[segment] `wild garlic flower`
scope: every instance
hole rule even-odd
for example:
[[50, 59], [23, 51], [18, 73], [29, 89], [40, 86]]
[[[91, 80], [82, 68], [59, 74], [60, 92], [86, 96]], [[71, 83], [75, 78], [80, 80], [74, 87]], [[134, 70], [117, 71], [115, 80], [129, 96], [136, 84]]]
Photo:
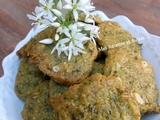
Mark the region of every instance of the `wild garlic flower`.
[[39, 0], [40, 4], [41, 4], [40, 8], [44, 10], [40, 13], [42, 16], [46, 16], [50, 19], [52, 19], [53, 15], [53, 14], [57, 16], [62, 16], [62, 13], [58, 10], [57, 9], [53, 9], [53, 5], [54, 5], [56, 4], [52, 1], [54, 0], [48, 0], [48, 3], [47, 0]]
[[[83, 49], [84, 49], [84, 45], [83, 45], [85, 41], [87, 41], [91, 38], [87, 37], [86, 38], [86, 34], [82, 34], [80, 30], [78, 29], [77, 24], [71, 24], [69, 27], [64, 29], [64, 33], [66, 36], [66, 38], [64, 38], [60, 40], [59, 39], [58, 45], [56, 45], [52, 51], [52, 53], [56, 50], [60, 50], [62, 52], [67, 51], [68, 59], [69, 61], [71, 58], [73, 53], [74, 56], [77, 56], [79, 52], [81, 53], [85, 53]], [[65, 45], [69, 44], [68, 47]]]
[[[80, 53], [84, 54], [85, 53], [85, 49], [84, 45], [87, 41], [91, 41], [95, 43], [96, 44], [95, 38], [98, 38], [99, 31], [99, 27], [95, 25], [95, 21], [92, 19], [88, 17], [92, 15], [89, 13], [95, 9], [95, 8], [91, 2], [91, 0], [39, 0], [40, 6], [35, 7], [35, 12], [30, 15], [27, 14], [28, 17], [34, 21], [36, 21], [31, 25], [35, 25], [37, 29], [37, 27], [43, 28], [52, 27], [56, 27], [57, 29], [54, 38], [48, 38], [38, 41], [42, 44], [47, 44], [45, 45], [56, 43], [56, 44], [53, 48], [51, 54], [52, 54], [56, 51], [57, 51], [59, 57], [63, 52], [68, 58], [68, 60], [71, 60], [72, 56], [72, 55], [76, 56]], [[86, 16], [84, 20], [79, 21], [78, 18], [79, 14], [83, 14]]]
[[96, 44], [95, 38], [99, 38], [99, 27], [89, 24], [86, 24], [84, 27], [85, 32], [86, 31], [89, 31], [90, 40], [94, 42]]
[[34, 21], [36, 21], [30, 25], [35, 25], [35, 29], [38, 25], [39, 26], [43, 25], [43, 19], [40, 14], [41, 11], [38, 6], [36, 6], [35, 11], [36, 12], [32, 12], [32, 15], [28, 14], [27, 15], [28, 18]]
[[74, 11], [73, 12], [74, 17], [75, 21], [78, 21], [78, 16], [79, 12], [83, 12], [86, 16], [89, 16], [89, 11], [93, 11], [95, 8], [96, 7], [92, 6], [92, 4], [90, 0], [65, 0], [65, 1], [67, 4], [62, 8], [66, 9]]
[[40, 5], [41, 3], [40, 9], [43, 11], [39, 14], [42, 16], [46, 16], [50, 19], [52, 19], [52, 11], [51, 13], [52, 7], [54, 4], [53, 0], [49, 0], [48, 2], [45, 0], [39, 0]]

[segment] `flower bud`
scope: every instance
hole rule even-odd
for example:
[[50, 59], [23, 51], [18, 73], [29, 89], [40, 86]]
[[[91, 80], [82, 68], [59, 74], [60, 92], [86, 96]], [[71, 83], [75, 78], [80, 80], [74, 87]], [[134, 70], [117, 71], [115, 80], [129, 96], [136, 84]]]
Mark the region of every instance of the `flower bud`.
[[53, 40], [49, 38], [47, 39], [46, 39], [39, 41], [39, 43], [48, 44], [54, 43], [53, 42]]

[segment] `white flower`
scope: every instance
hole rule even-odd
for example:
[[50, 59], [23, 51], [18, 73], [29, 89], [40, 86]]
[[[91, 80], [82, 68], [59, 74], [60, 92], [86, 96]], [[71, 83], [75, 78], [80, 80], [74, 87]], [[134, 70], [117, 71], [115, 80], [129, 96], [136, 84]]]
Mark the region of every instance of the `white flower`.
[[[72, 56], [72, 54], [75, 56], [79, 55], [77, 54], [79, 53], [83, 53], [84, 55], [85, 51], [77, 46], [76, 46], [75, 42], [77, 41], [75, 40], [76, 41], [72, 41], [69, 43], [68, 50], [69, 52], [68, 59], [69, 62]], [[83, 46], [82, 44], [83, 48], [85, 47]]]
[[43, 29], [44, 28], [45, 28], [47, 27], [43, 25], [44, 20], [45, 21], [40, 14], [41, 13], [41, 9], [37, 6], [36, 5], [35, 12], [32, 12], [33, 15], [27, 14], [27, 17], [32, 20], [36, 22], [32, 23], [32, 25], [35, 25], [35, 28], [39, 27]]
[[41, 4], [40, 8], [42, 9], [41, 15], [43, 16], [47, 16], [50, 20], [52, 18], [52, 14], [51, 10], [53, 5], [54, 5], [53, 0], [49, 0], [48, 2], [45, 0], [39, 0], [40, 5]]
[[61, 56], [59, 55], [63, 52], [68, 56], [67, 50], [68, 48], [65, 43], [67, 43], [69, 41], [59, 40], [55, 47], [52, 49], [51, 54], [53, 54], [56, 49], [58, 52], [58, 56]]
[[[64, 31], [63, 31], [66, 36], [66, 38], [64, 38], [58, 41], [58, 43], [52, 51], [52, 53], [56, 50], [58, 51], [58, 55], [62, 54], [60, 53], [63, 52], [67, 51], [67, 53], [65, 53], [68, 57], [68, 62], [71, 58], [73, 53], [74, 56], [77, 56], [79, 52], [81, 53], [85, 53], [84, 48], [83, 42], [90, 40], [90, 38], [85, 35], [87, 34], [84, 34], [80, 33], [78, 28], [77, 25], [78, 24], [71, 24], [68, 28], [64, 28]], [[69, 44], [67, 47], [66, 45], [69, 43]]]
[[73, 13], [75, 21], [79, 20], [78, 19], [78, 15], [79, 11], [80, 11], [86, 14], [87, 17], [89, 13], [89, 11], [91, 11], [95, 9], [94, 5], [93, 7], [92, 4], [90, 0], [66, 0], [64, 1], [68, 4], [63, 7], [65, 9], [73, 10]]
[[99, 27], [95, 27], [97, 26], [93, 27], [93, 28], [90, 32], [90, 36], [91, 40], [95, 43], [93, 44], [96, 44], [96, 42], [95, 38], [99, 38]]
[[69, 38], [71, 42], [72, 41], [79, 40], [83, 42], [90, 39], [88, 38], [90, 37], [86, 37], [86, 34], [79, 33], [81, 32], [79, 28], [78, 29], [77, 24], [71, 24], [71, 26], [70, 24], [68, 28], [65, 28], [64, 34], [68, 37], [68, 40]]
[[32, 20], [37, 21], [37, 19], [41, 18], [41, 16], [39, 16], [39, 15], [41, 11], [41, 10], [37, 5], [35, 8], [35, 11], [31, 13], [34, 15], [27, 14], [28, 18]]
[[66, 29], [65, 34], [68, 38], [64, 38], [66, 39], [67, 42], [67, 40], [70, 41], [69, 45], [67, 51], [68, 49], [69, 54], [68, 56], [68, 60], [70, 60], [72, 56], [72, 54], [75, 56], [77, 56], [79, 52], [82, 53], [86, 53], [82, 50], [84, 49], [83, 43], [84, 41], [88, 41], [90, 38], [85, 35], [87, 34], [84, 34], [80, 33], [76, 24], [72, 24], [74, 25], [70, 25], [68, 31], [68, 33]]
[[48, 0], [48, 3], [47, 0], [39, 0], [40, 4], [41, 4], [40, 8], [43, 10], [40, 14], [43, 16], [46, 16], [50, 19], [52, 19], [53, 15], [52, 12], [57, 16], [61, 16], [62, 14], [59, 10], [53, 9], [54, 2], [52, 1], [54, 0]]
[[99, 38], [99, 27], [94, 25], [88, 24], [86, 24], [84, 28], [84, 30], [91, 32], [90, 33], [90, 38], [96, 45], [95, 38]]

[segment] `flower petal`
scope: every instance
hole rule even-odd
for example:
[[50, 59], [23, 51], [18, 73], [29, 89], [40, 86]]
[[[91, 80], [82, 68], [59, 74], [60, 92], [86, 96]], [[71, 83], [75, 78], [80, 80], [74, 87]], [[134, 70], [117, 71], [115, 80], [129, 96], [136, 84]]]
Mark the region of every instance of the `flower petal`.
[[39, 3], [43, 5], [44, 6], [46, 6], [46, 1], [44, 0], [39, 0]]
[[82, 49], [84, 49], [84, 45], [83, 44], [79, 42], [75, 42], [76, 46]]
[[37, 18], [39, 18], [43, 16], [43, 14], [44, 16], [46, 12], [43, 11], [38, 14], [36, 14]]
[[56, 22], [50, 24], [55, 27], [59, 27], [60, 25], [60, 23]]
[[62, 6], [62, 1], [60, 0], [59, 1], [57, 4], [57, 8], [60, 10], [62, 10], [63, 4]]
[[60, 26], [58, 27], [56, 32], [62, 34], [63, 32], [63, 28]]
[[53, 17], [51, 11], [48, 11], [48, 19], [53, 20]]
[[95, 7], [94, 6], [86, 5], [84, 7], [86, 10], [91, 11], [95, 10]]
[[72, 6], [67, 4], [68, 5], [66, 5], [62, 8], [67, 9], [69, 9], [70, 10], [74, 8]]
[[52, 8], [52, 7], [54, 4], [53, 0], [49, 0], [48, 3], [48, 7], [51, 8]]
[[77, 23], [77, 27], [84, 27], [86, 24], [82, 22], [77, 22], [76, 25]]
[[72, 4], [72, 1], [70, 0], [66, 0], [64, 1], [68, 4]]
[[50, 21], [47, 19], [43, 19], [42, 22], [42, 24], [46, 24], [46, 25], [50, 24]]
[[85, 35], [87, 34], [78, 33], [77, 32], [75, 36], [74, 36], [77, 40], [82, 38], [87, 36]]
[[80, 0], [81, 5], [82, 4], [86, 4], [89, 3], [89, 0]]
[[68, 38], [64, 38], [60, 40], [59, 41], [60, 44], [64, 44], [70, 41], [70, 39]]
[[70, 38], [71, 36], [69, 32], [69, 30], [66, 26], [63, 30], [63, 32], [66, 36]]
[[79, 48], [76, 48], [76, 51], [81, 53], [85, 54], [86, 52]]
[[69, 51], [68, 60], [69, 62], [72, 56], [72, 49], [74, 46], [73, 47], [73, 42], [70, 42], [69, 47]]
[[60, 16], [62, 16], [62, 14], [59, 10], [55, 9], [52, 9], [52, 11], [53, 11], [55, 15]]
[[74, 37], [75, 37], [77, 30], [77, 25], [75, 24], [71, 25], [70, 24], [69, 28], [71, 31], [71, 36]]
[[83, 7], [78, 7], [77, 9], [83, 12], [85, 13], [83, 14], [87, 14], [87, 12], [85, 8]]
[[78, 12], [75, 10], [73, 10], [73, 13], [75, 21], [79, 20], [78, 19]]
[[35, 16], [28, 14], [27, 13], [27, 17], [32, 20], [37, 21], [37, 18]]
[[41, 7], [36, 6], [35, 9], [35, 13], [38, 14], [41, 12], [42, 12], [42, 11]]
[[95, 21], [89, 18], [86, 18], [85, 21], [87, 23], [95, 23]]
[[52, 55], [57, 48], [58, 48], [59, 44], [58, 42], [55, 47], [52, 49], [51, 53]]
[[44, 24], [39, 25], [41, 24], [38, 25], [38, 26], [40, 29], [44, 29], [48, 28], [48, 26]]
[[79, 39], [82, 41], [87, 41], [91, 39], [88, 37], [83, 37]]

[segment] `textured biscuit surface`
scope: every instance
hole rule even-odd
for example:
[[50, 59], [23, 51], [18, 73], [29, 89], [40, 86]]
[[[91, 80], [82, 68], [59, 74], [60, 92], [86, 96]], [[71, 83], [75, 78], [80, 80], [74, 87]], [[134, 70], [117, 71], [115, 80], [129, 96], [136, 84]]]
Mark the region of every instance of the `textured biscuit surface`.
[[28, 98], [27, 96], [26, 102], [24, 108], [22, 112], [22, 116], [24, 120], [53, 120], [54, 116], [52, 107], [49, 102], [51, 98], [54, 99], [68, 89], [67, 87], [63, 86], [58, 84], [52, 80], [48, 80], [50, 81], [45, 81], [37, 86], [36, 88], [33, 92]]
[[142, 57], [140, 53], [141, 51], [141, 45], [139, 45], [137, 41], [131, 37], [130, 33], [129, 33], [121, 28], [118, 24], [119, 23], [111, 22], [105, 22], [98, 25], [101, 27], [100, 38], [99, 40], [98, 38], [98, 42], [102, 47], [106, 47], [110, 48], [106, 51], [104, 51], [107, 56], [106, 61], [104, 67], [104, 75], [109, 76], [115, 76], [122, 81], [122, 83], [125, 89], [131, 92], [135, 98], [139, 103], [139, 105], [141, 109], [141, 113], [143, 114], [147, 112], [159, 112], [160, 110], [158, 106], [158, 91], [155, 80], [154, 75], [153, 67], [145, 60]]
[[105, 50], [103, 51], [107, 56], [108, 52], [109, 49], [112, 49], [116, 47], [125, 47], [125, 45], [130, 43], [131, 41], [132, 43], [132, 37], [130, 33], [122, 28], [118, 23], [109, 21], [105, 21], [107, 22], [103, 22], [99, 24], [100, 30], [99, 29], [100, 34], [99, 35], [99, 39], [97, 39], [98, 44], [103, 48], [108, 50]]
[[17, 96], [23, 100], [25, 101], [27, 97], [28, 96], [30, 95], [38, 84], [43, 82], [46, 78], [46, 76], [37, 68], [31, 64], [25, 59], [22, 59], [19, 67], [18, 73], [16, 77], [15, 85], [14, 89]]
[[114, 77], [107, 78], [107, 77], [100, 74], [95, 74], [83, 81], [79, 84], [72, 86], [63, 94], [56, 99], [52, 104], [54, 111], [55, 112], [57, 117], [56, 119], [59, 120], [140, 120], [140, 113], [139, 108], [136, 101], [133, 99], [131, 97], [127, 92], [125, 92], [121, 84], [121, 82]]
[[119, 78], [121, 80], [124, 87], [126, 89], [132, 92], [135, 98], [140, 105], [142, 114], [148, 112], [156, 112], [160, 111], [159, 107], [158, 106], [158, 90], [156, 84], [156, 82], [154, 78], [154, 72], [152, 66], [146, 61], [142, 59], [137, 59], [139, 60], [135, 60], [124, 63], [124, 64], [114, 71], [113, 76], [115, 76]]

